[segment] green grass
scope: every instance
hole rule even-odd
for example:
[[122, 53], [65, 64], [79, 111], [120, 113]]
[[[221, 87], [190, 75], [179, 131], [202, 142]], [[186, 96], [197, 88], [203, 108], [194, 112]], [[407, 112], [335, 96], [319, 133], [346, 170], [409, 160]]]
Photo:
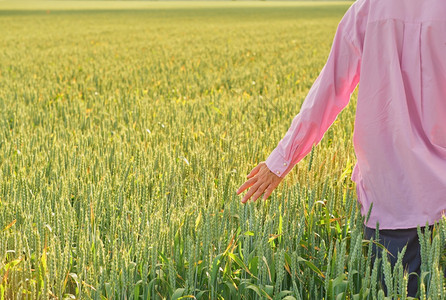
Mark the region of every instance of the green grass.
[[[202, 2], [0, 1], [0, 247], [0, 295], [7, 299], [65, 298], [94, 299], [175, 299], [188, 295], [201, 299], [336, 299], [372, 299], [382, 295], [370, 262], [370, 242], [363, 241], [354, 188], [350, 178], [355, 159], [352, 138], [356, 96], [326, 134], [320, 145], [291, 172], [269, 200], [242, 205], [235, 191], [251, 168], [266, 158], [283, 136], [326, 60], [337, 24], [351, 2]], [[433, 245], [427, 239], [423, 258], [424, 294], [433, 299], [444, 297], [439, 260], [446, 228], [443, 224], [436, 231]], [[395, 293], [388, 296], [397, 298], [398, 288], [404, 281], [398, 266], [393, 276]]]

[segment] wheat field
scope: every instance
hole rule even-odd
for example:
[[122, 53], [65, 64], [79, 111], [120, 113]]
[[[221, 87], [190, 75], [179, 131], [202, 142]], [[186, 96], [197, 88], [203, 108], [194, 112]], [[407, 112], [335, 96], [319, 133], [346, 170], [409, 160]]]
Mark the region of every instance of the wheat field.
[[[337, 24], [352, 2], [261, 2], [13, 1], [0, 1], [0, 299], [386, 299], [406, 299], [404, 290], [408, 277], [400, 263], [392, 269], [387, 259], [382, 262], [383, 268], [371, 262], [372, 241], [364, 240], [354, 185], [350, 178], [355, 159], [352, 143], [356, 93], [317, 147], [297, 165], [268, 200], [242, 205], [235, 191], [258, 162], [265, 160], [285, 133], [327, 58]], [[420, 293], [421, 299], [445, 299], [443, 274], [446, 225], [440, 221], [431, 240], [428, 233], [421, 234], [423, 259]], [[377, 278], [383, 271], [389, 292], [385, 295]]]

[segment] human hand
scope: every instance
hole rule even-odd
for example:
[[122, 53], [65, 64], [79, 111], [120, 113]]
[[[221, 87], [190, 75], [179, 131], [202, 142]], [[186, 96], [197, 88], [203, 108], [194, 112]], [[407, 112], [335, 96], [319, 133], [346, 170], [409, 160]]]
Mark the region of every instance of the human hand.
[[263, 200], [267, 199], [283, 179], [270, 171], [265, 162], [260, 162], [247, 176], [248, 180], [243, 184], [239, 188], [236, 193], [239, 194], [248, 188], [251, 187], [241, 201], [242, 203], [246, 203], [253, 196], [252, 200], [255, 201], [263, 194]]

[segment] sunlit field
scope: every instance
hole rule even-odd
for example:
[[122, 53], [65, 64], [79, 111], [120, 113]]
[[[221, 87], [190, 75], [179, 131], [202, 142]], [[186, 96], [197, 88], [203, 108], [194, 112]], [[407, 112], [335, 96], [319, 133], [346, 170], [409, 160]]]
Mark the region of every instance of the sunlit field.
[[[286, 132], [328, 56], [336, 26], [352, 2], [212, 2], [0, 1], [0, 299], [385, 299], [377, 276], [383, 272], [389, 290], [387, 299], [405, 299], [404, 288], [408, 280], [401, 264], [392, 269], [389, 262], [371, 263], [372, 242], [363, 239], [362, 226], [354, 186], [350, 179], [355, 160], [352, 143], [356, 93], [317, 147], [295, 167], [269, 199], [242, 204], [235, 192], [251, 169], [266, 158]], [[423, 259], [420, 298], [445, 299], [442, 251], [446, 234], [446, 224], [435, 227], [433, 241], [421, 234]]]

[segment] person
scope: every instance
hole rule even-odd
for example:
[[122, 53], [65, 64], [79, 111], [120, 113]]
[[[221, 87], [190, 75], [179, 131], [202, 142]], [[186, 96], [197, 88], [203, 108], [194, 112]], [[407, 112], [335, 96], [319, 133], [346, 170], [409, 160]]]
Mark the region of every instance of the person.
[[[446, 0], [357, 0], [347, 11], [338, 26], [326, 64], [313, 84], [286, 134], [266, 160], [260, 163], [248, 174], [246, 182], [237, 190], [237, 195], [248, 189], [241, 202], [246, 203], [249, 199], [256, 200], [262, 195], [266, 200], [287, 174], [320, 140], [350, 99], [351, 94], [359, 83], [353, 140], [357, 162], [350, 177], [356, 184], [356, 189], [362, 215], [366, 215], [373, 202], [373, 207], [368, 220], [363, 227], [367, 238], [373, 237], [378, 223], [381, 240], [395, 258], [403, 245], [408, 244], [404, 262], [410, 271], [420, 272], [420, 254], [416, 228], [432, 224], [441, 219], [446, 206]], [[410, 276], [408, 287], [408, 296], [415, 296], [417, 289], [417, 276]]]

